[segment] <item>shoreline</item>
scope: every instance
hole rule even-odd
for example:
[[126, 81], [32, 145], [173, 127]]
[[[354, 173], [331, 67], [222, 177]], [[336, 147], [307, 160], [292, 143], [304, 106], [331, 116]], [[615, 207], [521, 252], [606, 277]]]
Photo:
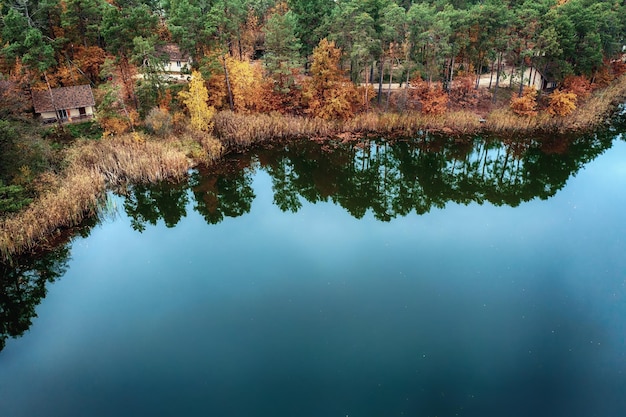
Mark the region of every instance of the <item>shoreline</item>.
[[305, 138], [316, 140], [338, 139], [344, 141], [357, 140], [365, 136], [408, 137], [427, 134], [457, 137], [484, 134], [507, 137], [582, 134], [597, 128], [610, 117], [626, 98], [626, 75], [606, 87], [596, 91], [570, 115], [563, 117], [551, 116], [545, 112], [534, 117], [517, 116], [507, 108], [495, 109], [483, 118], [479, 114], [469, 111], [449, 112], [441, 116], [425, 116], [418, 113], [398, 113], [372, 112], [360, 114], [347, 121], [330, 121], [301, 117], [260, 114], [238, 114], [227, 111], [216, 114], [213, 135], [194, 132], [188, 129], [164, 139], [136, 133], [95, 141], [79, 140], [68, 150], [66, 171], [56, 177], [54, 187], [38, 197], [24, 210], [0, 219], [0, 262], [10, 263], [14, 257], [37, 252], [52, 243], [63, 232], [100, 213], [106, 191], [112, 187], [135, 183], [151, 183], [163, 180], [184, 178], [190, 169], [201, 164], [217, 164], [228, 152], [242, 152], [254, 145], [274, 140], [291, 140]]

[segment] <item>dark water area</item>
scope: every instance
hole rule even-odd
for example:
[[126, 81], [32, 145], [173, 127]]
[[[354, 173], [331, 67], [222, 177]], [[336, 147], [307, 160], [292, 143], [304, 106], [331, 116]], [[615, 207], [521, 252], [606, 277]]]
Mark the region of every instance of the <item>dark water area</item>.
[[626, 416], [626, 145], [621, 135], [624, 124], [619, 120], [608, 130], [584, 137], [504, 142], [487, 138], [320, 144], [307, 141], [277, 145], [233, 157], [219, 167], [198, 170], [182, 183], [132, 187], [123, 195], [111, 194], [109, 214], [83, 227], [81, 234], [44, 255], [0, 267], [0, 416], [251, 416], [351, 417], [432, 416]]

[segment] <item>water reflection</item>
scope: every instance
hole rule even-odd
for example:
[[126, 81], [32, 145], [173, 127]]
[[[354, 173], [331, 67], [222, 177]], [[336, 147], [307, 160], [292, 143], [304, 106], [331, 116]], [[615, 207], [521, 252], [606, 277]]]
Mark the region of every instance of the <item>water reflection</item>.
[[255, 197], [252, 187], [252, 179], [257, 168], [271, 175], [274, 202], [281, 210], [295, 212], [301, 208], [302, 200], [313, 203], [330, 201], [341, 206], [356, 218], [361, 218], [370, 210], [377, 220], [386, 221], [412, 213], [423, 214], [434, 208], [442, 208], [450, 202], [463, 204], [488, 202], [497, 206], [515, 206], [535, 198], [546, 199], [554, 195], [587, 163], [611, 147], [615, 132], [608, 132], [576, 138], [547, 138], [540, 140], [516, 140], [502, 141], [491, 138], [456, 139], [433, 137], [426, 140], [389, 142], [370, 140], [349, 143], [321, 144], [310, 141], [303, 141], [263, 149], [232, 157], [222, 166], [200, 169], [192, 174], [186, 183], [173, 184], [167, 183], [151, 187], [137, 186], [130, 189], [124, 208], [136, 230], [143, 231], [147, 223], [154, 225], [161, 218], [169, 228], [173, 226], [186, 214], [186, 205], [191, 197], [194, 201], [194, 208], [210, 224], [220, 223], [225, 217], [237, 217], [249, 212]]
[[[574, 138], [545, 138], [541, 140], [516, 140], [502, 141], [487, 137], [459, 139], [432, 137], [409, 141], [386, 142], [369, 140], [347, 143], [322, 144], [311, 141], [303, 141], [271, 147], [232, 157], [219, 166], [196, 170], [186, 181], [178, 183], [165, 182], [154, 186], [136, 185], [125, 191], [123, 208], [130, 218], [133, 229], [140, 232], [162, 220], [167, 227], [175, 227], [192, 206], [209, 224], [218, 224], [227, 217], [238, 217], [249, 212], [255, 196], [252, 186], [255, 170], [263, 170], [271, 176], [274, 204], [283, 211], [297, 212], [305, 201], [313, 203], [330, 201], [342, 207], [357, 219], [371, 211], [376, 219], [386, 221], [412, 213], [423, 214], [452, 202], [463, 204], [488, 202], [497, 206], [505, 205], [514, 207], [536, 198], [546, 199], [552, 196], [587, 163], [612, 146], [612, 140], [624, 129], [625, 114], [611, 126], [600, 133]], [[46, 295], [46, 285], [64, 274], [70, 254], [69, 243], [64, 243], [44, 255], [28, 259], [16, 259], [12, 265], [0, 264], [0, 351], [8, 338], [21, 336], [30, 326], [37, 306]], [[97, 221], [93, 220], [80, 231], [85, 236]]]
[[299, 197], [311, 202], [331, 201], [342, 206], [356, 218], [360, 218], [370, 209], [378, 220], [388, 221], [398, 216], [405, 216], [414, 210], [418, 214], [426, 213], [433, 207], [441, 208], [450, 202], [465, 204], [490, 202], [495, 205], [517, 206], [523, 202], [538, 198], [545, 199], [552, 196], [585, 164], [611, 146], [612, 135], [597, 135], [593, 137], [554, 141], [503, 142], [488, 138], [459, 140], [436, 138], [416, 143], [407, 142], [389, 143], [365, 142], [328, 148], [305, 142], [276, 149], [259, 151], [259, 165], [272, 176], [275, 203], [283, 210], [296, 211], [300, 206]]
[[134, 186], [129, 189], [124, 202], [124, 209], [131, 219], [131, 224], [133, 229], [141, 232], [145, 230], [146, 224], [156, 225], [158, 220], [163, 219], [166, 227], [174, 227], [182, 218], [186, 216], [186, 206], [188, 202], [187, 185], [183, 183], [164, 182], [159, 184], [150, 186], [140, 185]]
[[45, 296], [47, 292], [46, 285], [54, 281], [65, 274], [70, 253], [70, 248], [66, 245], [62, 245], [41, 256], [28, 259], [23, 258], [17, 259], [10, 265], [0, 263], [0, 351], [4, 348], [7, 338], [21, 336], [30, 328], [33, 318], [37, 317], [35, 309]]
[[237, 217], [249, 212], [255, 195], [252, 188], [252, 174], [249, 168], [249, 163], [241, 165], [238, 160], [232, 160], [220, 166], [212, 169], [200, 169], [192, 174], [189, 180], [189, 186], [192, 190], [195, 201], [194, 209], [201, 214], [208, 224], [216, 224], [220, 222], [226, 217]]

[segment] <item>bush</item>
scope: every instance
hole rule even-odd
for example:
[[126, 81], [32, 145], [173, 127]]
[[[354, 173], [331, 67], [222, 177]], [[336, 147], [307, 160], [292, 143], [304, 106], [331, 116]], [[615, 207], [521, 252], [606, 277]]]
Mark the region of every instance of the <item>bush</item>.
[[583, 75], [577, 76], [568, 76], [564, 79], [563, 84], [564, 89], [566, 92], [575, 94], [576, 100], [584, 100], [589, 97], [593, 89], [592, 83]]
[[520, 116], [529, 117], [533, 117], [537, 115], [537, 90], [531, 87], [524, 87], [523, 94], [521, 97], [513, 97], [511, 100], [510, 107], [512, 111], [516, 114]]
[[561, 116], [566, 116], [572, 113], [576, 109], [576, 105], [577, 97], [575, 93], [561, 90], [555, 90], [550, 96], [548, 111], [551, 115]]
[[12, 212], [16, 212], [28, 205], [32, 201], [30, 198], [26, 198], [24, 189], [20, 186], [16, 185], [11, 185], [5, 186], [3, 182], [0, 179], [0, 216]]
[[173, 118], [167, 110], [158, 107], [154, 107], [156, 108], [151, 109], [147, 116], [145, 120], [146, 127], [153, 133], [159, 136], [164, 137], [171, 133], [173, 125]]
[[76, 123], [67, 125], [67, 128], [70, 134], [73, 138], [98, 139], [102, 137], [103, 131], [101, 127], [94, 121], [88, 121], [81, 123]]

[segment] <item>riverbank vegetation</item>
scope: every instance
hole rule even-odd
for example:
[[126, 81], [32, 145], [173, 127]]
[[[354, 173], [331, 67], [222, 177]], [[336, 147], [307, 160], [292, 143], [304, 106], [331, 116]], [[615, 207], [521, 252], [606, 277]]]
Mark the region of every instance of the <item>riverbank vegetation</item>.
[[[335, 138], [352, 141], [365, 135], [416, 136], [427, 132], [457, 136], [485, 132], [514, 137], [529, 134], [577, 132], [597, 126], [626, 95], [625, 56], [626, 6], [620, 2], [583, 0], [412, 2], [388, 0], [314, 0], [262, 1], [182, 0], [178, 2], [81, 0], [0, 1], [0, 8], [0, 255], [5, 259], [43, 243], [60, 227], [71, 226], [98, 211], [106, 187], [185, 176], [190, 167], [217, 160], [226, 152], [243, 150], [255, 143], [291, 138]], [[82, 123], [43, 125], [33, 110], [30, 93], [77, 85], [91, 85], [96, 100], [96, 118]], [[58, 117], [66, 116], [65, 109], [55, 109]]]

